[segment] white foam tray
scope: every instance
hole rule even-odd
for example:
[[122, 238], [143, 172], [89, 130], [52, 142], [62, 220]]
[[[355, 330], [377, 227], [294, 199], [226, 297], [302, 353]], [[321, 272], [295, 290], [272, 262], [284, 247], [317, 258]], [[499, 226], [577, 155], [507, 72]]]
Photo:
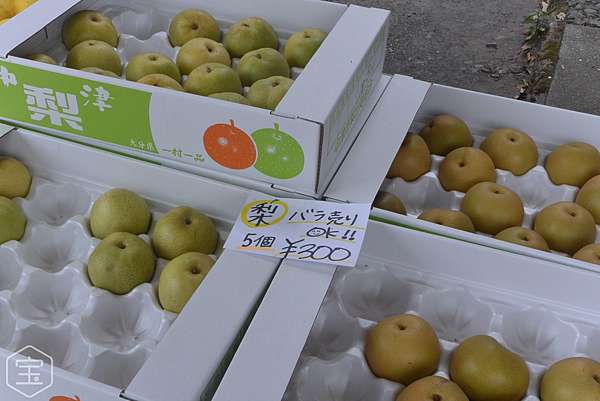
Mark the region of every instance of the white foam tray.
[[[525, 359], [530, 371], [530, 385], [524, 401], [538, 401], [537, 392], [542, 373], [553, 362], [572, 356], [586, 356], [600, 360], [600, 315], [598, 311], [600, 275], [540, 260], [381, 223], [371, 221], [358, 267], [354, 269], [329, 269], [324, 266], [284, 262], [265, 298], [223, 381], [223, 385], [216, 395], [215, 401], [231, 400], [245, 392], [247, 400], [349, 401], [369, 400], [393, 401], [402, 385], [377, 378], [371, 372], [363, 355], [365, 334], [370, 327], [383, 318], [402, 313], [412, 313], [423, 317], [434, 327], [442, 343], [443, 353], [437, 374], [448, 378], [449, 355], [459, 342], [472, 335], [489, 334]], [[269, 333], [268, 340], [263, 340], [264, 333]]]
[[[600, 117], [463, 90], [434, 84], [429, 91], [411, 126], [411, 131], [417, 133], [433, 117], [442, 113], [452, 114], [464, 119], [469, 126], [475, 139], [473, 146], [478, 148], [483, 139], [496, 128], [515, 128], [529, 134], [538, 145], [539, 157], [537, 165], [523, 176], [516, 176], [507, 171], [497, 169], [497, 183], [511, 189], [518, 194], [523, 203], [525, 214], [523, 226], [531, 229], [536, 214], [546, 206], [562, 201], [574, 201], [579, 188], [566, 185], [556, 185], [551, 182], [543, 165], [545, 157], [558, 146], [571, 142], [582, 141], [600, 148], [600, 139], [594, 133], [600, 131]], [[436, 176], [443, 157], [432, 154], [432, 170], [411, 183], [400, 178], [384, 179], [381, 189], [392, 193], [400, 198], [406, 206], [407, 216], [375, 208], [372, 215], [378, 219], [508, 251], [587, 269], [598, 270], [598, 266], [571, 258], [559, 252], [545, 252], [498, 240], [487, 234], [466, 232], [416, 219], [425, 210], [433, 208], [460, 209], [464, 193], [444, 190]], [[596, 242], [600, 242], [600, 231], [597, 226]]]
[[[164, 394], [153, 394], [152, 386], [165, 388], [158, 391], [166, 392], [181, 369], [160, 358], [168, 353], [183, 366], [195, 366], [191, 382], [181, 383], [181, 399], [197, 400], [207, 389], [231, 346], [278, 265], [277, 259], [247, 259], [248, 266], [243, 266], [253, 278], [243, 292], [233, 292], [227, 306], [221, 307], [209, 300], [217, 294], [227, 293], [238, 285], [240, 266], [229, 266], [231, 255], [223, 254], [222, 245], [241, 206], [247, 195], [246, 191], [139, 162], [24, 131], [18, 131], [0, 139], [0, 155], [12, 155], [23, 161], [34, 175], [31, 191], [25, 199], [17, 199], [29, 222], [22, 241], [11, 241], [0, 246], [0, 348], [10, 353], [31, 345], [53, 356], [55, 368], [114, 388], [116, 392], [133, 393], [134, 399], [163, 400]], [[140, 285], [126, 295], [118, 296], [91, 285], [86, 270], [87, 259], [100, 242], [89, 231], [89, 213], [95, 199], [112, 186], [125, 187], [138, 192], [148, 200], [154, 225], [163, 213], [176, 206], [190, 205], [210, 215], [216, 223], [220, 236], [218, 250], [213, 257], [218, 261], [180, 316], [163, 310], [157, 298], [158, 280], [167, 260], [158, 259], [156, 272], [151, 282]], [[178, 325], [165, 345], [161, 342], [174, 321]], [[181, 340], [180, 336], [195, 333], [199, 341]], [[207, 359], [198, 362], [197, 353], [204, 354]], [[215, 318], [227, 322], [221, 326], [214, 323]], [[155, 377], [157, 367], [165, 377]], [[150, 235], [139, 236], [149, 243]], [[154, 351], [162, 346], [155, 359]], [[152, 372], [144, 374], [143, 367]], [[231, 307], [236, 312], [227, 314]]]

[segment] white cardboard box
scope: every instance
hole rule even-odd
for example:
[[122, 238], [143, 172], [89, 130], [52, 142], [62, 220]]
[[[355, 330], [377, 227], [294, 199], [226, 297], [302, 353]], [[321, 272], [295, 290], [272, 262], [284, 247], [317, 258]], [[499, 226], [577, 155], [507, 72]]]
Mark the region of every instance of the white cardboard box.
[[[497, 182], [512, 189], [521, 197], [525, 210], [524, 225], [531, 228], [536, 214], [544, 207], [559, 201], [574, 201], [578, 188], [565, 185], [558, 186], [551, 183], [543, 166], [545, 156], [559, 145], [579, 141], [588, 143], [600, 149], [600, 117], [592, 115], [434, 84], [430, 88], [410, 127], [413, 132], [418, 132], [425, 123], [435, 115], [444, 113], [459, 116], [468, 124], [475, 138], [474, 146], [478, 147], [482, 139], [496, 128], [508, 127], [518, 129], [529, 134], [538, 146], [540, 157], [537, 166], [521, 177], [517, 177], [506, 171], [498, 170]], [[444, 191], [437, 181], [435, 172], [442, 157], [434, 156], [433, 171], [411, 183], [405, 182], [398, 178], [384, 182], [382, 189], [394, 193], [404, 201], [409, 215], [405, 216], [379, 209], [374, 209], [372, 216], [377, 219], [495, 248], [581, 268], [597, 270], [597, 266], [552, 252], [546, 252], [501, 241], [479, 233], [470, 233], [415, 219], [424, 209], [436, 207], [459, 209], [462, 194]], [[373, 180], [382, 183], [387, 171], [387, 166]], [[345, 195], [347, 199], [362, 199], [363, 194], [356, 194], [350, 193]], [[387, 119], [396, 119], [392, 113], [387, 118], [383, 117], [374, 124], [384, 124]], [[600, 240], [600, 233], [596, 240]]]
[[[46, 401], [53, 396], [78, 397], [83, 401], [93, 400], [104, 401], [120, 399], [121, 395], [136, 401], [159, 401], [170, 399], [185, 401], [198, 401], [201, 397], [209, 398], [216, 387], [231, 355], [245, 329], [252, 314], [278, 268], [279, 260], [225, 250], [201, 286], [150, 354], [126, 389], [103, 384], [56, 367], [53, 387], [32, 399]], [[126, 187], [154, 201], [169, 205], [189, 205], [197, 208], [226, 226], [232, 225], [248, 195], [247, 190], [163, 167], [113, 154], [45, 135], [0, 125], [0, 154], [17, 157], [25, 163], [36, 178], [59, 182], [83, 183], [101, 191], [108, 187]], [[8, 364], [3, 357], [0, 366], [0, 399], [14, 401], [26, 399], [5, 386], [4, 377]], [[24, 328], [17, 323], [17, 330], [9, 344], [15, 344]], [[0, 349], [0, 356], [7, 357], [15, 350]], [[2, 301], [2, 314], [6, 312], [8, 301]], [[92, 355], [94, 346], [90, 345]]]
[[[322, 193], [348, 151], [368, 115], [371, 95], [378, 97], [383, 88], [379, 86], [385, 54], [389, 11], [310, 0], [262, 0], [249, 2], [237, 0], [180, 0], [176, 2], [163, 2], [156, 0], [139, 0], [123, 3], [113, 0], [43, 0], [0, 28], [0, 35], [10, 39], [0, 44], [0, 63], [6, 83], [0, 86], [0, 118], [50, 133], [150, 159], [166, 159], [218, 174], [259, 181], [275, 187], [311, 195]], [[137, 23], [136, 28], [124, 26], [119, 51], [126, 58], [143, 51], [155, 51], [158, 43], [165, 44], [167, 27], [170, 17], [180, 10], [189, 7], [204, 8], [215, 16], [223, 29], [235, 21], [248, 16], [258, 15], [270, 20], [284, 41], [292, 33], [307, 27], [317, 27], [328, 32], [328, 37], [310, 63], [297, 78], [295, 84], [274, 112], [183, 93], [179, 93], [35, 62], [22, 58], [32, 52], [47, 52], [62, 59], [66, 49], [60, 49], [61, 26], [66, 17], [81, 9], [91, 8], [107, 10], [115, 16], [125, 14]], [[302, 150], [293, 156], [302, 160], [302, 169], [278, 167], [277, 171], [262, 172], [250, 165], [243, 169], [232, 169], [215, 162], [205, 150], [202, 138], [209, 127], [219, 124], [229, 125], [231, 120], [248, 135], [262, 129], [271, 129], [276, 137], [292, 137]], [[52, 95], [62, 93], [75, 95], [79, 107], [64, 108], [72, 121], [47, 116], [32, 118], [22, 84], [49, 89]], [[81, 91], [85, 84], [93, 90], [101, 87], [111, 93], [114, 108], [102, 111], [87, 106]], [[139, 34], [141, 41], [129, 34], [145, 24], [153, 24], [157, 27], [151, 36]]]
[[541, 375], [550, 364], [560, 359], [576, 355], [600, 358], [597, 346], [600, 335], [600, 322], [596, 306], [600, 300], [597, 289], [600, 284], [600, 276], [595, 273], [413, 230], [371, 221], [358, 266], [355, 270], [319, 265], [284, 261], [267, 293], [216, 394], [212, 401], [246, 400], [251, 401], [296, 401], [300, 399], [392, 400], [402, 386], [373, 377], [362, 356], [365, 332], [376, 321], [384, 317], [409, 311], [421, 315], [435, 327], [442, 343], [443, 355], [438, 374], [447, 377], [449, 355], [459, 341], [476, 334], [490, 334], [524, 357], [529, 366], [531, 378], [526, 400], [539, 401], [536, 396]]

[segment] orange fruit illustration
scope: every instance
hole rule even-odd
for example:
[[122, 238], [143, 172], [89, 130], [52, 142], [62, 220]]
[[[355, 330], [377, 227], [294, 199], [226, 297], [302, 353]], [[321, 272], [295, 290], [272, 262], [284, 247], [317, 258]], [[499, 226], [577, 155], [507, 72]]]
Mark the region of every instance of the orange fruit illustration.
[[232, 119], [229, 124], [216, 124], [209, 127], [204, 134], [204, 146], [208, 155], [217, 163], [224, 167], [236, 170], [242, 170], [253, 166], [256, 160], [257, 154], [256, 147], [251, 137], [242, 130], [236, 127]]

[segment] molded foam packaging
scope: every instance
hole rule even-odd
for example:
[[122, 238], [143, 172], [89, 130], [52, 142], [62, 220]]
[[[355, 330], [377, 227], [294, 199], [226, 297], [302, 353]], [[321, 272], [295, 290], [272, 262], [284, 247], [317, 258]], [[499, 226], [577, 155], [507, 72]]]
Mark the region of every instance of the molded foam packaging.
[[[132, 400], [165, 400], [175, 390], [177, 400], [197, 401], [201, 397], [209, 397], [215, 389], [251, 313], [277, 269], [280, 260], [256, 257], [222, 250], [222, 245], [249, 192], [235, 187], [23, 130], [15, 130], [0, 138], [0, 154], [16, 157], [28, 167], [34, 177], [28, 197], [16, 199], [28, 219], [27, 231], [21, 241], [11, 241], [0, 245], [0, 356], [9, 358], [14, 351], [36, 358], [26, 347], [33, 346], [53, 358], [54, 385], [32, 399], [48, 400], [50, 396], [77, 397], [82, 400], [117, 400], [122, 393]], [[152, 281], [140, 285], [127, 294], [119, 296], [92, 286], [86, 268], [88, 258], [100, 241], [92, 236], [89, 229], [89, 215], [94, 201], [110, 187], [125, 187], [143, 196], [151, 208], [153, 225], [172, 207], [188, 205], [208, 214], [216, 224], [221, 239], [213, 258], [217, 261], [181, 314], [177, 315], [163, 310], [157, 297], [160, 274], [169, 261], [158, 259]], [[1, 386], [1, 399], [19, 399], [20, 395], [8, 386]], [[17, 366], [1, 363], [0, 374], [9, 373]], [[153, 227], [139, 238], [149, 243]]]

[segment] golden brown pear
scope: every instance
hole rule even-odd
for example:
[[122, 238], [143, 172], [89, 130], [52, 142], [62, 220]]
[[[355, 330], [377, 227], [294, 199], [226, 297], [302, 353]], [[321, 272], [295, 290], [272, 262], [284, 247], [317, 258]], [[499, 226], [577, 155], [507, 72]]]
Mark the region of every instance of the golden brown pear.
[[463, 212], [446, 209], [435, 208], [427, 210], [417, 218], [437, 224], [465, 231], [471, 232], [475, 232], [474, 226], [470, 218], [465, 214]]
[[426, 142], [431, 153], [438, 155], [444, 156], [453, 150], [462, 147], [470, 147], [473, 143], [473, 138], [468, 126], [464, 121], [457, 117], [449, 115], [437, 115], [421, 130], [420, 134]]
[[413, 181], [420, 177], [431, 169], [431, 155], [427, 146], [422, 137], [413, 133], [408, 133], [396, 155], [390, 167], [388, 174], [389, 178], [399, 177], [406, 181]]
[[494, 235], [507, 228], [521, 225], [524, 217], [524, 210], [523, 205], [518, 195], [508, 188], [495, 183], [485, 182], [474, 186], [466, 193], [461, 206], [461, 210], [471, 218], [476, 230], [487, 234]]
[[374, 201], [373, 206], [377, 208], [400, 214], [406, 215], [406, 211], [405, 207], [403, 203], [399, 198], [392, 194], [388, 192], [383, 191], [379, 191]]
[[457, 384], [439, 376], [428, 376], [414, 382], [402, 390], [396, 399], [396, 401], [469, 401], [467, 397]]
[[576, 203], [583, 207], [591, 213], [595, 220], [596, 224], [600, 224], [600, 175], [597, 175], [588, 180], [584, 185], [579, 191], [576, 198]]
[[567, 202], [559, 202], [546, 207], [535, 216], [534, 226], [534, 230], [541, 234], [547, 242], [551, 249], [572, 255], [584, 246], [593, 243], [596, 237], [596, 225], [593, 217], [587, 210], [575, 203]]
[[520, 401], [525, 397], [529, 382], [529, 370], [523, 359], [503, 346], [490, 336], [479, 335], [468, 338], [457, 347], [451, 355], [450, 366], [450, 374], [452, 379], [465, 393], [470, 401]]
[[493, 130], [482, 143], [480, 148], [488, 154], [497, 168], [509, 171], [518, 176], [523, 175], [536, 166], [539, 155], [537, 146], [530, 136], [518, 130], [507, 128]]
[[451, 151], [442, 162], [439, 169], [438, 176], [441, 185], [447, 191], [453, 191], [467, 192], [473, 185], [483, 182], [496, 182], [496, 172], [494, 164], [488, 155], [484, 152], [475, 148], [464, 147]]
[[600, 400], [600, 363], [592, 359], [581, 357], [575, 357], [562, 360], [556, 363], [549, 368], [542, 377], [540, 389], [540, 397], [541, 401], [595, 401]]
[[365, 351], [365, 356], [372, 371], [376, 376], [401, 383], [407, 385], [421, 378], [431, 375], [436, 372], [441, 356], [441, 346], [434, 330], [426, 321], [417, 316], [409, 314], [403, 314], [384, 319], [368, 331], [366, 340]]
[[594, 146], [580, 142], [576, 142], [560, 146], [547, 156], [545, 163], [545, 167], [552, 182], [557, 185], [563, 184], [581, 187], [593, 176], [600, 174], [600, 154]]
[[542, 236], [533, 230], [520, 226], [516, 226], [505, 229], [497, 234], [495, 238], [504, 241], [544, 251], [550, 251], [549, 246]]

